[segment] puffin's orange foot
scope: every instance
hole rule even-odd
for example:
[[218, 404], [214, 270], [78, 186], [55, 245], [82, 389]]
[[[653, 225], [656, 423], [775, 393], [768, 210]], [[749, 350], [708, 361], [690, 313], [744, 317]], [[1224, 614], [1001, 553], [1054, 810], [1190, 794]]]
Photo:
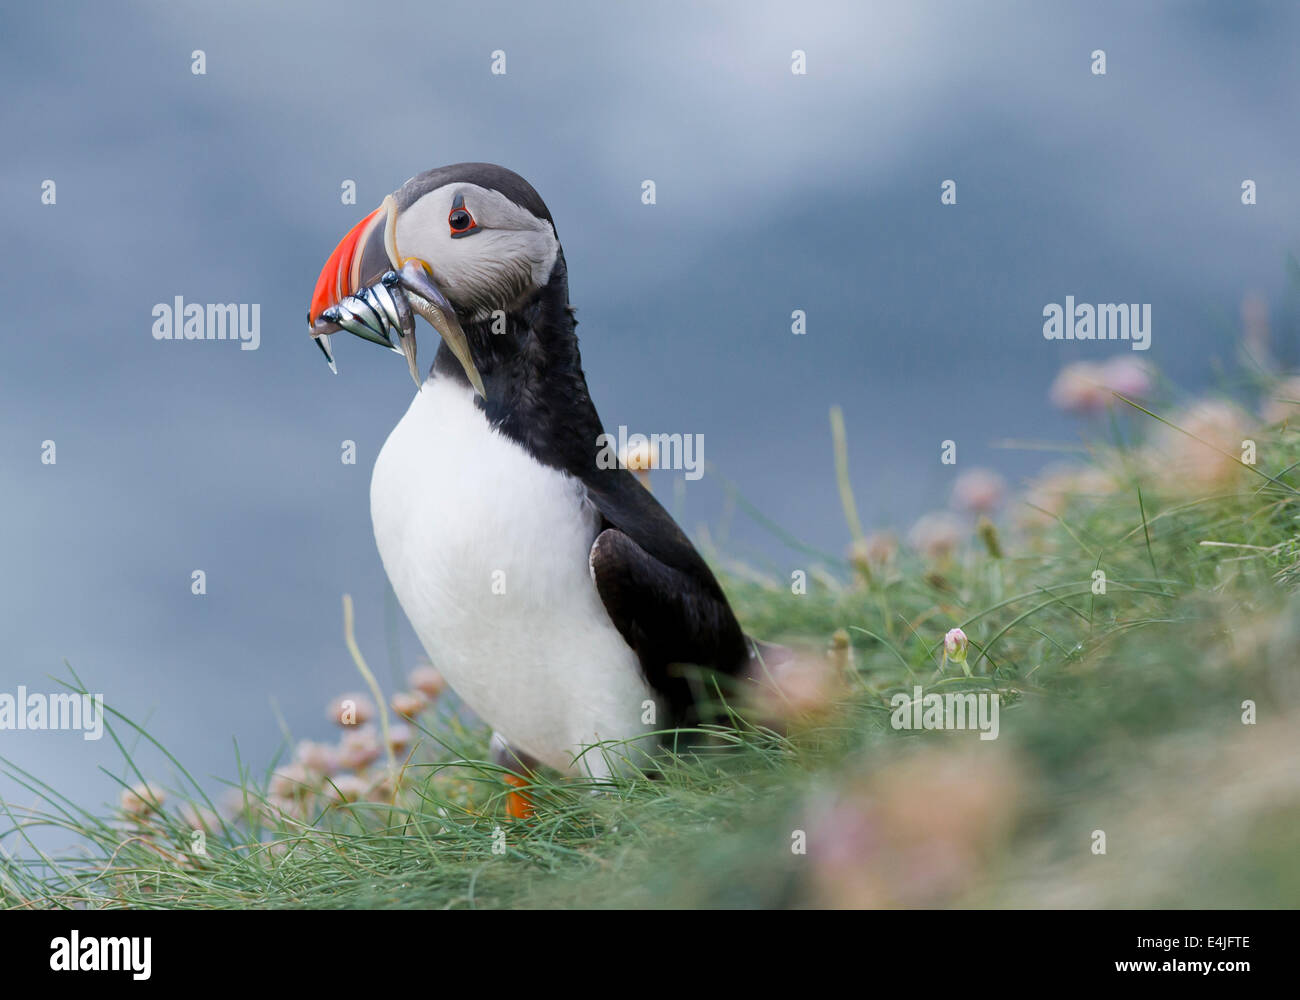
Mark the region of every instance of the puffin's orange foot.
[[508, 793], [506, 807], [507, 815], [510, 819], [523, 821], [533, 818], [535, 810], [531, 798], [527, 792], [520, 790], [528, 785], [527, 781], [523, 778], [513, 774], [505, 774], [504, 779], [508, 785], [512, 786], [512, 790]]

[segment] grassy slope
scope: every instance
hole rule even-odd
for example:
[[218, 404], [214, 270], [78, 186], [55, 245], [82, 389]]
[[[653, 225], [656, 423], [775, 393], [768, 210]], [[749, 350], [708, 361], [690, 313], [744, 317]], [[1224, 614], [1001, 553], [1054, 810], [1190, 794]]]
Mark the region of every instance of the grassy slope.
[[[834, 586], [815, 573], [807, 594], [732, 578], [727, 586], [751, 633], [825, 649], [835, 629], [848, 629], [853, 658], [838, 690], [778, 733], [749, 727], [728, 750], [674, 761], [660, 781], [632, 780], [596, 796], [576, 783], [539, 778], [538, 816], [529, 824], [505, 823], [494, 769], [462, 759], [484, 757], [484, 733], [460, 728], [442, 710], [424, 718], [425, 737], [404, 775], [398, 805], [308, 803], [301, 820], [281, 811], [250, 822], [212, 821], [205, 859], [184, 855], [192, 833], [173, 807], [194, 787], [176, 765], [165, 810], [140, 821], [83, 813], [48, 790], [44, 817], [12, 814], [0, 831], [0, 901], [6, 906], [283, 906], [366, 907], [916, 905], [1289, 906], [1300, 898], [1300, 711], [1297, 706], [1300, 617], [1296, 476], [1278, 474], [1300, 460], [1300, 432], [1276, 426], [1255, 432], [1262, 476], [1228, 461], [1194, 488], [1170, 451], [1098, 450], [1087, 475], [1056, 482], [1054, 518], [1025, 507], [1038, 523], [1001, 528], [1002, 559], [994, 559], [974, 535], [948, 564], [924, 566], [907, 552], [865, 581]], [[930, 690], [996, 690], [1002, 697], [1000, 737], [982, 742], [971, 733], [906, 733], [891, 729], [888, 699], [916, 683]], [[24, 822], [60, 824], [83, 849], [43, 861], [25, 840]], [[970, 676], [952, 663], [940, 668], [939, 639], [956, 624], [971, 636]], [[255, 803], [266, 780], [245, 776], [245, 795]], [[1257, 725], [1241, 722], [1245, 700], [1256, 703]], [[1097, 568], [1108, 577], [1104, 596], [1091, 590]], [[1106, 834], [1106, 854], [1091, 851], [1097, 829]], [[798, 830], [806, 836], [807, 853], [793, 852]]]

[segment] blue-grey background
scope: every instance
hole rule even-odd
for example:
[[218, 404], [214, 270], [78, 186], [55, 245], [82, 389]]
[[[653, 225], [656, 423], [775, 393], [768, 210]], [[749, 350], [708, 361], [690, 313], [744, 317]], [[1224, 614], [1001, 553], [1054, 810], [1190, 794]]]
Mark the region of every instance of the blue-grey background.
[[[833, 481], [827, 407], [843, 404], [863, 520], [905, 528], [921, 510], [944, 506], [954, 470], [938, 463], [939, 441], [957, 439], [960, 468], [991, 464], [1017, 482], [1052, 456], [994, 447], [999, 440], [1077, 441], [1077, 424], [1049, 408], [1046, 389], [1065, 360], [1112, 357], [1124, 345], [1046, 343], [1041, 308], [1064, 299], [1153, 303], [1153, 362], [1188, 390], [1211, 382], [1215, 358], [1231, 362], [1242, 295], [1255, 289], [1272, 307], [1275, 332], [1295, 329], [1284, 260], [1296, 246], [1300, 11], [1287, 4], [889, 4], [251, 3], [9, 5], [0, 28], [3, 348], [0, 377], [0, 690], [53, 690], [66, 660], [119, 710], [142, 721], [198, 775], [233, 775], [233, 744], [260, 766], [282, 740], [276, 709], [297, 736], [326, 736], [323, 703], [359, 683], [340, 638], [340, 594], [356, 595], [359, 639], [383, 680], [391, 678], [385, 582], [370, 533], [367, 486], [373, 458], [413, 392], [402, 361], [357, 340], [335, 338], [341, 373], [334, 379], [305, 334], [304, 313], [318, 270], [344, 231], [412, 173], [474, 158], [504, 163], [530, 179], [551, 206], [567, 256], [590, 386], [607, 425], [704, 434], [707, 457], [772, 519], [815, 546], [841, 554], [847, 538]], [[0, 734], [0, 752], [87, 805], [114, 798], [115, 748], [70, 734]], [[260, 303], [262, 348], [247, 353], [231, 342], [155, 342], [150, 309], [180, 294], [188, 301]], [[807, 561], [741, 517], [731, 521], [726, 554], [785, 572]], [[717, 475], [685, 486], [682, 521], [717, 536], [725, 504]], [[402, 626], [397, 668], [414, 663], [418, 647]], [[939, 205], [943, 179], [958, 181], [958, 206]], [[1242, 179], [1258, 182], [1259, 205], [1241, 206]], [[791, 310], [807, 310], [808, 335], [790, 334]], [[1107, 76], [1089, 72], [1092, 49], [1107, 51]], [[808, 75], [791, 75], [791, 50], [806, 50]], [[193, 569], [207, 571], [208, 595], [190, 594]], [[342, 440], [358, 442], [358, 464], [340, 464]], [[40, 204], [42, 180], [57, 181], [57, 205]], [[507, 75], [490, 74], [490, 52], [507, 52]], [[358, 205], [340, 204], [343, 180], [356, 180]], [[57, 442], [57, 466], [40, 464], [43, 440]], [[640, 183], [656, 180], [658, 204], [642, 205]], [[205, 50], [207, 75], [191, 74], [192, 50]], [[8, 784], [0, 795], [23, 804], [32, 796]]]

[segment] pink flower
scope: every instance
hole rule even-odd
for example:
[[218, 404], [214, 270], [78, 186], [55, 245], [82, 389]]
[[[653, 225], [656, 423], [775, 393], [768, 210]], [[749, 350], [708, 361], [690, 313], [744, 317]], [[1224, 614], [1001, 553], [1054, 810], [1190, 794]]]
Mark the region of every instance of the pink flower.
[[1148, 453], [1152, 466], [1159, 471], [1162, 484], [1176, 491], [1191, 492], [1227, 488], [1243, 473], [1237, 457], [1242, 454], [1243, 442], [1250, 434], [1251, 420], [1233, 404], [1219, 400], [1203, 400], [1171, 418], [1172, 427], [1162, 426], [1157, 430]]
[[326, 794], [336, 802], [348, 803], [358, 801], [365, 796], [370, 787], [370, 783], [358, 776], [344, 774], [332, 779], [326, 790]]
[[277, 799], [289, 800], [305, 796], [311, 791], [311, 776], [301, 763], [292, 762], [283, 768], [274, 772], [271, 777], [269, 787], [270, 797]]
[[962, 473], [954, 483], [952, 497], [953, 504], [959, 509], [979, 514], [990, 514], [1000, 506], [1005, 492], [1005, 483], [1001, 476], [989, 469], [977, 468]]
[[1018, 512], [1025, 526], [1041, 526], [1055, 523], [1055, 517], [1064, 514], [1070, 501], [1075, 498], [1096, 499], [1112, 493], [1117, 487], [1114, 476], [1104, 469], [1093, 466], [1071, 466], [1053, 465], [1046, 470], [1036, 479], [1031, 481], [1025, 496], [1026, 505]]
[[413, 689], [422, 693], [432, 700], [437, 700], [446, 688], [446, 682], [440, 673], [430, 665], [422, 665], [411, 672], [408, 677], [408, 681]]
[[339, 746], [338, 760], [341, 767], [351, 770], [362, 770], [378, 759], [382, 751], [377, 732], [372, 725], [348, 731], [343, 736]]
[[394, 775], [386, 771], [374, 774], [367, 786], [363, 797], [370, 801], [381, 801], [392, 800], [395, 794], [398, 782]]
[[897, 538], [890, 532], [877, 532], [863, 538], [857, 539], [849, 546], [847, 555], [850, 563], [858, 572], [867, 585], [871, 584], [876, 571], [886, 571], [893, 560], [898, 548]]
[[399, 692], [393, 695], [390, 702], [392, 709], [399, 717], [412, 719], [419, 715], [428, 705], [429, 699], [424, 693], [417, 691], [412, 692]]
[[1010, 755], [981, 744], [980, 751], [925, 749], [884, 768], [858, 774], [819, 801], [809, 802], [808, 856], [812, 904], [824, 908], [931, 907], [961, 905], [967, 891], [988, 880], [1008, 842], [1026, 793], [1025, 778]]
[[327, 710], [328, 717], [337, 724], [347, 727], [365, 724], [374, 718], [377, 710], [372, 700], [363, 693], [349, 693], [340, 696], [332, 701]]
[[838, 663], [832, 649], [830, 657], [820, 658], [797, 652], [783, 659], [766, 662], [754, 675], [755, 686], [750, 692], [754, 706], [763, 719], [790, 721], [800, 717], [815, 716], [830, 712], [843, 696], [845, 679], [842, 667], [850, 652], [846, 647]]
[[123, 790], [120, 797], [120, 806], [123, 811], [133, 818], [142, 818], [158, 810], [165, 800], [166, 796], [163, 790], [155, 785], [142, 783]]
[[412, 731], [407, 725], [398, 723], [388, 728], [387, 744], [394, 754], [401, 754], [411, 745]]
[[302, 740], [295, 749], [295, 760], [307, 773], [317, 775], [325, 775], [333, 773], [338, 767], [337, 753], [334, 748], [326, 744], [307, 740]]
[[1149, 392], [1151, 387], [1151, 379], [1147, 365], [1131, 357], [1121, 355], [1106, 363], [1102, 370], [1102, 381], [1107, 388], [1128, 398], [1141, 398]]
[[1149, 370], [1145, 364], [1127, 356], [1119, 356], [1101, 365], [1088, 362], [1077, 362], [1065, 366], [1058, 375], [1050, 390], [1051, 401], [1065, 411], [1085, 414], [1101, 412], [1114, 401], [1114, 392], [1129, 398], [1141, 398], [1151, 390], [1151, 380]]
[[909, 533], [909, 541], [927, 560], [938, 563], [947, 562], [962, 539], [962, 525], [956, 516], [945, 512], [937, 512], [924, 515], [918, 520]]
[[1095, 413], [1104, 410], [1112, 397], [1104, 386], [1101, 367], [1087, 362], [1077, 362], [1065, 366], [1059, 373], [1050, 390], [1050, 397], [1054, 405], [1067, 412], [1084, 413]]
[[899, 543], [893, 533], [885, 531], [871, 534], [864, 539], [861, 545], [863, 555], [873, 564], [879, 566], [885, 566], [893, 560]]
[[949, 630], [946, 634], [943, 641], [945, 658], [959, 664], [966, 662], [969, 639], [963, 630], [959, 627]]

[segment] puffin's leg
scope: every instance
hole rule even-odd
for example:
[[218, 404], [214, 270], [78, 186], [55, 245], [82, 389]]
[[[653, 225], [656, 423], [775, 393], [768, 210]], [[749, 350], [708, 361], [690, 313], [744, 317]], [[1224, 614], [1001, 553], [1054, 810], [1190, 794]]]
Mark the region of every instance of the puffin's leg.
[[522, 788], [528, 784], [527, 778], [537, 769], [540, 763], [530, 756], [511, 747], [500, 733], [494, 732], [491, 738], [490, 745], [493, 762], [506, 769], [508, 773], [504, 775], [505, 782], [512, 787], [507, 797], [507, 816], [515, 820], [526, 820], [532, 817], [534, 809], [530, 796]]

